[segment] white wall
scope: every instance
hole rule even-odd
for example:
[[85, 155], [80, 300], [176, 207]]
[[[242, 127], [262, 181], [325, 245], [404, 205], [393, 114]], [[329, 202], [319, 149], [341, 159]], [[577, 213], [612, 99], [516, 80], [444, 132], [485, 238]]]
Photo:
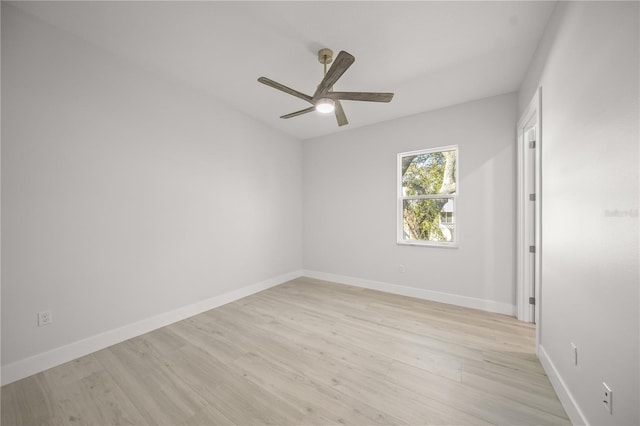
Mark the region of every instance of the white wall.
[[[541, 357], [574, 423], [630, 425], [640, 424], [639, 409], [639, 345], [639, 238], [638, 215], [639, 175], [639, 3], [571, 2], [558, 5], [519, 95], [520, 110], [528, 102], [537, 86], [542, 85], [542, 238]], [[613, 416], [606, 412], [601, 401], [603, 380], [613, 389]], [[578, 348], [578, 367], [572, 365], [569, 348], [572, 341]]]
[[[191, 88], [144, 69], [29, 17], [9, 4], [2, 3], [2, 361], [4, 367], [74, 342], [301, 269], [301, 142], [258, 123]], [[52, 308], [54, 324], [36, 327], [36, 312]]]
[[[305, 141], [303, 150], [304, 250], [304, 268], [313, 275], [402, 292], [491, 310], [512, 312], [515, 301], [515, 150], [516, 95], [508, 94]], [[396, 245], [396, 155], [401, 152], [455, 144], [459, 145], [459, 180], [458, 219], [460, 242], [458, 249]], [[405, 265], [405, 274], [399, 271], [399, 264]]]

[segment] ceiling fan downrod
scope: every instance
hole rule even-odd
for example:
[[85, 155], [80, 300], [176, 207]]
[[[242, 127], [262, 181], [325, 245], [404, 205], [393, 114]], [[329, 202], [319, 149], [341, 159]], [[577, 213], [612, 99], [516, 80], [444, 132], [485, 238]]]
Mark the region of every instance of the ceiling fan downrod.
[[[315, 107], [316, 111], [325, 114], [330, 113], [334, 111], [336, 107], [336, 102], [332, 99], [326, 98], [322, 98], [317, 100]], [[333, 51], [327, 48], [318, 50], [318, 58], [319, 62], [323, 64], [323, 79], [327, 73], [327, 64], [331, 63], [333, 59]], [[332, 86], [328, 90], [330, 93], [332, 90]]]

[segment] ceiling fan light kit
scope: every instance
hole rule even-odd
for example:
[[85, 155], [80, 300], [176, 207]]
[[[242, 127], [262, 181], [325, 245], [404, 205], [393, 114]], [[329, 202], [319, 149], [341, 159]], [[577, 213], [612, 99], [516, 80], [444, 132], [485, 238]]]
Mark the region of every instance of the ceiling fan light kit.
[[315, 105], [315, 109], [319, 112], [325, 114], [333, 112], [335, 109], [335, 101], [332, 99], [326, 98], [322, 98], [317, 101]]
[[[347, 100], [388, 103], [392, 100], [394, 93], [366, 92], [333, 92], [333, 86], [336, 82], [353, 63], [356, 59], [351, 55], [344, 51], [340, 51], [334, 62], [333, 59], [333, 52], [329, 49], [325, 48], [318, 51], [318, 61], [324, 65], [324, 76], [317, 88], [313, 96], [310, 96], [290, 88], [265, 77], [258, 78], [259, 82], [289, 94], [295, 96], [312, 104], [312, 107], [281, 116], [284, 120], [310, 112], [315, 111], [322, 113], [329, 113], [334, 112], [339, 126], [349, 124], [340, 101]], [[327, 71], [327, 64], [333, 64]]]

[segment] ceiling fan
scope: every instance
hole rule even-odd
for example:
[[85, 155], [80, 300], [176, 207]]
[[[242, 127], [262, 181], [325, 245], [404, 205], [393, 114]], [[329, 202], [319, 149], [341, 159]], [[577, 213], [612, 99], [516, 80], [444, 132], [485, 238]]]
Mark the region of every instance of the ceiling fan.
[[[280, 118], [287, 119], [314, 111], [325, 113], [334, 112], [339, 126], [347, 125], [348, 122], [340, 101], [347, 100], [374, 102], [383, 102], [387, 103], [391, 101], [394, 95], [393, 93], [363, 92], [333, 92], [333, 86], [336, 82], [353, 63], [355, 60], [354, 56], [344, 51], [340, 51], [334, 62], [332, 50], [325, 48], [318, 51], [318, 61], [324, 65], [324, 76], [312, 97], [290, 88], [268, 78], [264, 77], [257, 78], [259, 82], [309, 102], [312, 106], [305, 109], [281, 116]], [[327, 65], [333, 62], [333, 64], [327, 71]]]

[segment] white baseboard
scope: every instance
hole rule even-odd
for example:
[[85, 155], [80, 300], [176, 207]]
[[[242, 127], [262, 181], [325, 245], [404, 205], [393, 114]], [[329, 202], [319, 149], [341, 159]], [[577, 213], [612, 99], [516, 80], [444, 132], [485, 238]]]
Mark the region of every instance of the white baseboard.
[[514, 316], [516, 311], [515, 306], [499, 302], [416, 288], [346, 276], [306, 270], [298, 270], [263, 281], [168, 312], [92, 336], [79, 341], [2, 366], [1, 373], [1, 384], [4, 385], [29, 376], [140, 335], [234, 301], [291, 280], [303, 276], [371, 289], [401, 295], [445, 303]]
[[484, 299], [476, 298], [429, 290], [358, 278], [315, 271], [303, 270], [304, 276], [349, 285], [381, 291], [389, 293], [407, 296], [476, 309], [513, 316], [516, 316], [516, 306], [510, 304]]
[[573, 425], [589, 425], [579, 406], [564, 382], [558, 371], [546, 352], [543, 346], [539, 344], [538, 351], [538, 357], [561, 403]]
[[1, 383], [4, 385], [29, 376], [132, 338], [223, 305], [272, 287], [302, 276], [302, 271], [293, 271], [288, 273], [220, 295], [149, 318], [115, 329], [104, 332], [64, 346], [57, 348], [2, 366], [1, 375]]

